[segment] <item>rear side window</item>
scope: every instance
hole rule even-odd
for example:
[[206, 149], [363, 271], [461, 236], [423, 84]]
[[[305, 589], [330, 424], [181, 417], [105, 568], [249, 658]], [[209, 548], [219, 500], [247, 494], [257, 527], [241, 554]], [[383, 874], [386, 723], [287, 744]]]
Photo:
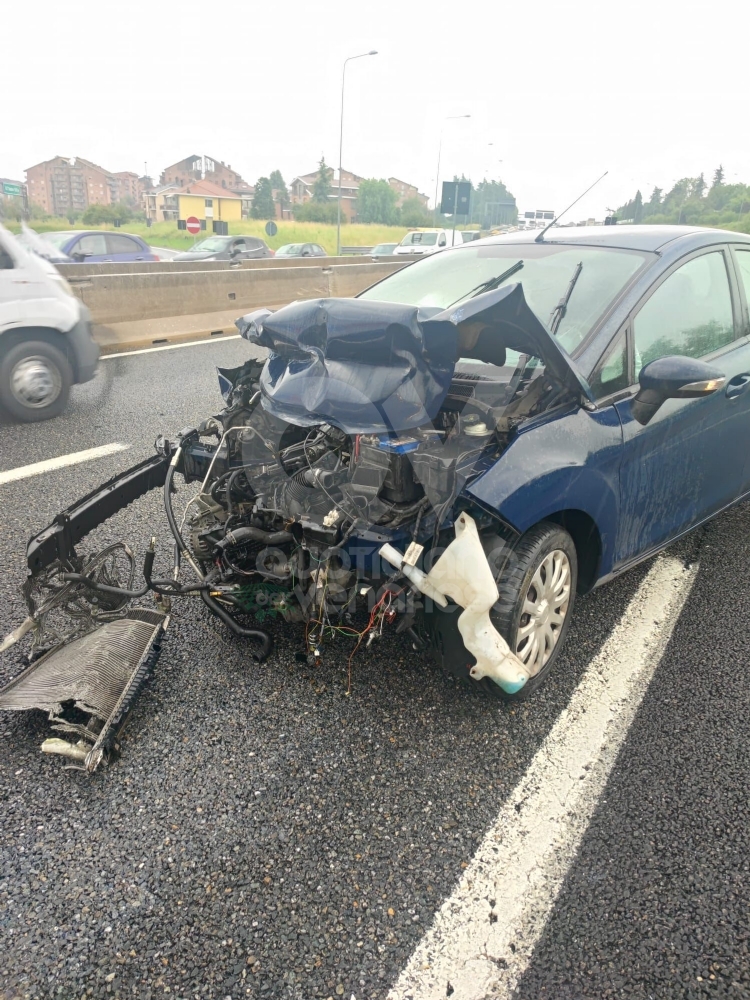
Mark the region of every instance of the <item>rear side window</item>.
[[144, 253], [143, 248], [133, 239], [123, 235], [117, 234], [107, 234], [106, 240], [109, 254], [139, 253]]
[[637, 378], [642, 367], [659, 358], [670, 355], [680, 355], [698, 359], [725, 346], [735, 339], [731, 294], [724, 255], [721, 251], [707, 253], [690, 261], [671, 274], [646, 302], [634, 320], [635, 372]]
[[95, 256], [106, 255], [107, 251], [105, 239], [105, 234], [91, 234], [81, 237], [74, 245], [69, 252], [76, 253], [89, 254]]
[[248, 238], [245, 240], [248, 250], [256, 250], [262, 248], [263, 244], [262, 240], [256, 239]]

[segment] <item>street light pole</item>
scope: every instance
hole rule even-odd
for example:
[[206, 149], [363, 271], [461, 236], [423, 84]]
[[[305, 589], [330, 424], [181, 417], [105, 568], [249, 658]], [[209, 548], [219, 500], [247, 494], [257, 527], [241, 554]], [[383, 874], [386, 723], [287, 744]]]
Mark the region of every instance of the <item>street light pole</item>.
[[337, 256], [340, 255], [341, 247], [340, 235], [341, 219], [341, 191], [342, 187], [341, 182], [343, 139], [344, 94], [346, 65], [349, 61], [360, 58], [377, 55], [377, 50], [372, 50], [368, 52], [346, 58], [343, 65], [342, 75], [340, 129], [339, 168], [337, 203]]
[[434, 208], [434, 224], [437, 225], [437, 216], [438, 196], [439, 178], [442, 144], [444, 125], [445, 121], [452, 120], [470, 118], [471, 114], [464, 114], [466, 115], [448, 116], [443, 119], [441, 126], [436, 174]]

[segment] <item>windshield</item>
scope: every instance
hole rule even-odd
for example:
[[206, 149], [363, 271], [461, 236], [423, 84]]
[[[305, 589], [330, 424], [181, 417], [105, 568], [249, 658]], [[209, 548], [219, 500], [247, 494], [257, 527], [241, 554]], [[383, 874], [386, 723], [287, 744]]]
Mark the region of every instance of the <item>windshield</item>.
[[73, 232], [45, 232], [39, 234], [43, 239], [59, 249], [76, 234]]
[[188, 252], [216, 252], [225, 250], [229, 244], [231, 237], [210, 237], [200, 241], [191, 248]]
[[438, 235], [436, 232], [410, 232], [401, 241], [402, 246], [418, 245], [429, 246], [436, 244]]
[[303, 245], [304, 244], [289, 244], [281, 247], [276, 251], [276, 256], [294, 255], [300, 251]]
[[556, 332], [557, 338], [570, 354], [588, 334], [610, 304], [647, 259], [647, 255], [638, 252], [580, 245], [531, 244], [474, 245], [464, 249], [429, 256], [387, 278], [362, 294], [362, 298], [443, 309], [484, 290], [489, 282], [521, 260], [524, 265], [504, 280], [511, 282], [521, 282], [528, 306], [548, 328], [558, 303], [565, 295], [578, 265], [582, 267]]

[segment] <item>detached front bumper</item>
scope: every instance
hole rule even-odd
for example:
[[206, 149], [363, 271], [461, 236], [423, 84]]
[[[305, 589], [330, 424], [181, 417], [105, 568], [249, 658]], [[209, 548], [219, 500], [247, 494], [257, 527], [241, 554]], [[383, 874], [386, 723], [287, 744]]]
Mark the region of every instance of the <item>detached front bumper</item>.
[[58, 514], [50, 525], [30, 540], [27, 546], [27, 564], [31, 574], [39, 573], [56, 561], [71, 562], [75, 557], [75, 547], [84, 537], [114, 514], [151, 490], [164, 485], [171, 457], [167, 454], [154, 456], [111, 479]]

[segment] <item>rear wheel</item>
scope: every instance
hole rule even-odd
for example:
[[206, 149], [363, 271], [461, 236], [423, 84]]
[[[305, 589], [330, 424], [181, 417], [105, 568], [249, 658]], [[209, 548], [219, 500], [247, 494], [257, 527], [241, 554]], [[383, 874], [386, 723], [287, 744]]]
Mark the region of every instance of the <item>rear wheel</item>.
[[24, 422], [42, 421], [59, 415], [66, 406], [73, 377], [71, 366], [63, 353], [55, 346], [45, 341], [21, 341], [8, 349], [0, 357], [0, 402], [10, 415]]
[[498, 582], [500, 598], [490, 613], [491, 621], [514, 653], [529, 670], [529, 678], [524, 687], [514, 694], [507, 694], [489, 677], [480, 682], [489, 692], [509, 702], [527, 699], [544, 681], [553, 668], [562, 650], [575, 600], [577, 577], [577, 554], [573, 540], [565, 530], [550, 522], [541, 522], [523, 535], [516, 545]]

